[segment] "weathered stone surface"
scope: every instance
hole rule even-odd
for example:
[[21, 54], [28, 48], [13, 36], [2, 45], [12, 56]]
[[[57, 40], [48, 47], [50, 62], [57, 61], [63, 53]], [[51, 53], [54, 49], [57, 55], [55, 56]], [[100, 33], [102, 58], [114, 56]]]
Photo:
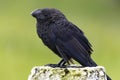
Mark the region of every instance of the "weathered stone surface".
[[31, 71], [31, 74], [29, 75], [28, 80], [107, 80], [106, 77], [105, 71], [104, 67], [100, 66], [94, 67], [83, 67], [85, 68], [71, 67], [63, 68], [57, 67], [53, 68], [48, 66], [36, 66], [38, 67], [34, 67]]

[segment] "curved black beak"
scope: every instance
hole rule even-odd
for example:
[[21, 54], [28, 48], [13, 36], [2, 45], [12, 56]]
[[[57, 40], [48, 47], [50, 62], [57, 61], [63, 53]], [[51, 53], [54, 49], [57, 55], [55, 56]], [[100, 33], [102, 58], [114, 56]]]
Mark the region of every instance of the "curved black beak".
[[36, 18], [37, 18], [37, 14], [38, 16], [41, 12], [41, 9], [37, 9], [37, 10], [32, 11], [31, 15]]

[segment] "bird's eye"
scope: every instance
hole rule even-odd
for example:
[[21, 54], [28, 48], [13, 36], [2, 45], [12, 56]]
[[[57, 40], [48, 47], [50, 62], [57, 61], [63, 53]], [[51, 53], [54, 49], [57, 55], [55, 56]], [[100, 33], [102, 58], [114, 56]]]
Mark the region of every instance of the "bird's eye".
[[52, 17], [52, 16], [48, 14], [44, 14], [45, 19], [51, 19]]

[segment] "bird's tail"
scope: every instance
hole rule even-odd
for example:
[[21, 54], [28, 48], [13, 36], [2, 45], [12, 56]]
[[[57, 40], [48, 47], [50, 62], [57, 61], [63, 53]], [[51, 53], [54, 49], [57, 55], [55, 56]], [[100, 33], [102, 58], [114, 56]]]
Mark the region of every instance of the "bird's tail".
[[[98, 65], [90, 58], [90, 63], [91, 65], [89, 66], [94, 66], [94, 67]], [[106, 73], [107, 80], [113, 80], [107, 75]]]
[[107, 75], [106, 73], [107, 80], [113, 80]]
[[92, 59], [91, 57], [89, 61], [91, 67], [96, 67], [97, 65]]

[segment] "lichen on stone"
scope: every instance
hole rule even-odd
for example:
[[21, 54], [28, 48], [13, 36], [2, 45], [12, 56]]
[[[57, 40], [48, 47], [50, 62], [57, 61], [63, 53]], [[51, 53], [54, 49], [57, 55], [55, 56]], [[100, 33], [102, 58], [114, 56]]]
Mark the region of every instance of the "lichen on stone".
[[32, 70], [30, 75], [29, 76], [28, 80], [107, 80], [106, 77], [105, 72], [103, 71], [105, 71], [104, 67], [100, 66], [94, 67], [86, 67], [82, 68], [78, 67], [69, 67], [63, 68], [57, 67], [53, 68], [48, 66], [37, 66], [39, 67], [34, 67]]

